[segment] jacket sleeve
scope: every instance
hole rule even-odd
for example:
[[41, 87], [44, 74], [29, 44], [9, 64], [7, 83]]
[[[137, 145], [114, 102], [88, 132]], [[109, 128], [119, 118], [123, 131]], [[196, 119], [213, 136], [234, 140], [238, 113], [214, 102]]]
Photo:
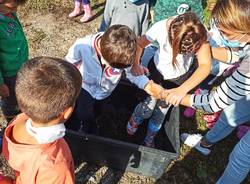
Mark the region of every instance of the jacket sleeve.
[[66, 61], [67, 61], [75, 65], [76, 65], [80, 62], [82, 62], [82, 59], [81, 50], [85, 49], [83, 47], [83, 38], [79, 38], [81, 39], [77, 39], [75, 43], [70, 47], [66, 56], [65, 57]]
[[104, 12], [103, 19], [101, 24], [100, 31], [106, 31], [106, 29], [110, 26], [112, 18], [113, 10], [115, 1], [113, 0], [107, 0], [106, 3]]
[[242, 62], [237, 70], [214, 90], [209, 93], [205, 94], [195, 95], [191, 95], [190, 101], [192, 106], [193, 107], [197, 109], [201, 109], [207, 112], [216, 112], [221, 110], [234, 103], [244, 97], [250, 94], [250, 58], [246, 61], [242, 61]]
[[3, 76], [2, 75], [2, 71], [0, 69], [0, 85], [3, 85], [4, 83]]
[[144, 89], [146, 85], [149, 81], [148, 77], [144, 75], [135, 76], [133, 75], [132, 74], [129, 69], [127, 69], [125, 70], [126, 74], [126, 78], [129, 79], [130, 82], [136, 85], [141, 89]]

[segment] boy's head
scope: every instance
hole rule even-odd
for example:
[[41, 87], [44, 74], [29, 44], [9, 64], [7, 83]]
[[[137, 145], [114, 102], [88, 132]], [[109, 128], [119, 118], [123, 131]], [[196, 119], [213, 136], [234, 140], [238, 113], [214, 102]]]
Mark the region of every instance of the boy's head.
[[81, 87], [81, 76], [77, 68], [71, 64], [63, 60], [54, 58], [46, 57], [38, 57], [30, 60], [22, 66], [20, 70], [17, 75], [16, 86], [16, 95], [18, 104], [22, 112], [26, 114], [34, 121], [40, 123], [46, 123], [55, 119], [63, 115], [64, 111], [73, 106], [78, 95]]
[[22, 4], [23, 4], [28, 0], [0, 0], [0, 12], [3, 13], [12, 13], [17, 11], [17, 7]]
[[132, 65], [135, 59], [136, 51], [136, 36], [133, 32], [128, 26], [122, 25], [113, 25], [102, 35], [100, 43], [100, 49], [102, 57], [104, 58], [111, 67], [118, 68], [124, 68], [128, 67]]

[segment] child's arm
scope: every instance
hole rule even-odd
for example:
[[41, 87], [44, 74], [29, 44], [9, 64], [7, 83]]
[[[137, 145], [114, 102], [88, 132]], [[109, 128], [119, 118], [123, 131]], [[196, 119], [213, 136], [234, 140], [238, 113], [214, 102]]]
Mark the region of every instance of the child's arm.
[[115, 1], [111, 0], [107, 0], [105, 6], [103, 17], [103, 18], [99, 31], [106, 31], [106, 29], [110, 26], [112, 18], [113, 8], [115, 4]]
[[77, 39], [75, 43], [70, 47], [66, 56], [65, 55], [65, 60], [73, 64], [77, 67], [79, 68], [79, 65], [80, 67], [82, 61], [81, 50], [84, 50], [84, 43], [82, 38], [78, 39]]
[[147, 76], [143, 75], [137, 76], [133, 76], [130, 71], [131, 70], [126, 69], [126, 76], [129, 80], [130, 82], [134, 84], [139, 88], [144, 90], [150, 95], [157, 99], [162, 99], [162, 95], [164, 88], [159, 85], [155, 83], [151, 80], [149, 80]]
[[203, 44], [197, 53], [197, 57], [199, 66], [189, 79], [186, 81], [179, 87], [173, 89], [167, 90], [168, 94], [165, 99], [166, 99], [167, 103], [173, 104], [173, 105], [177, 106], [185, 95], [192, 89], [199, 84], [209, 75], [211, 68], [211, 54], [210, 47], [208, 43], [204, 44]]
[[228, 48], [220, 47], [213, 47], [211, 48], [212, 52], [212, 57], [217, 60], [221, 62], [227, 63], [229, 64], [234, 63], [239, 61], [239, 57], [238, 52], [237, 52], [233, 50], [231, 49], [233, 48], [227, 47]]
[[143, 51], [145, 47], [151, 43], [146, 37], [145, 35], [137, 39], [137, 43], [136, 54], [135, 60], [131, 69], [132, 74], [136, 76], [141, 75], [142, 75], [148, 72], [148, 70], [144, 67], [141, 66], [140, 63], [141, 56]]

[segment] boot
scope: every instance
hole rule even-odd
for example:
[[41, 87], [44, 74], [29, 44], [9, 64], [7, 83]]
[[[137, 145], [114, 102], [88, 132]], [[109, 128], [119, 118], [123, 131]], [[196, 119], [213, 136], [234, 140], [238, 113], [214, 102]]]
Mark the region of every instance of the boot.
[[89, 21], [92, 17], [93, 16], [92, 11], [90, 4], [86, 4], [84, 5], [83, 6], [84, 12], [85, 12], [84, 16], [80, 19], [80, 22], [84, 23]]
[[83, 11], [81, 9], [81, 2], [75, 1], [75, 6], [73, 11], [69, 14], [69, 18], [73, 18], [79, 16], [81, 14], [82, 14]]

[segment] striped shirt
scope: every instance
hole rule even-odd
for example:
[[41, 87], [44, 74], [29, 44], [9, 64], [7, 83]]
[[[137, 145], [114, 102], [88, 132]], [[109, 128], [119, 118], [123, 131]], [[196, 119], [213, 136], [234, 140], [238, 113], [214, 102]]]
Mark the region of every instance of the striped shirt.
[[232, 104], [247, 95], [250, 95], [250, 46], [249, 44], [244, 47], [242, 54], [241, 52], [241, 59], [242, 61], [236, 71], [229, 77], [220, 85], [214, 90], [206, 94], [201, 94], [197, 95], [193, 94], [190, 99], [192, 107], [197, 109], [201, 109], [207, 112], [216, 112], [221, 110]]

